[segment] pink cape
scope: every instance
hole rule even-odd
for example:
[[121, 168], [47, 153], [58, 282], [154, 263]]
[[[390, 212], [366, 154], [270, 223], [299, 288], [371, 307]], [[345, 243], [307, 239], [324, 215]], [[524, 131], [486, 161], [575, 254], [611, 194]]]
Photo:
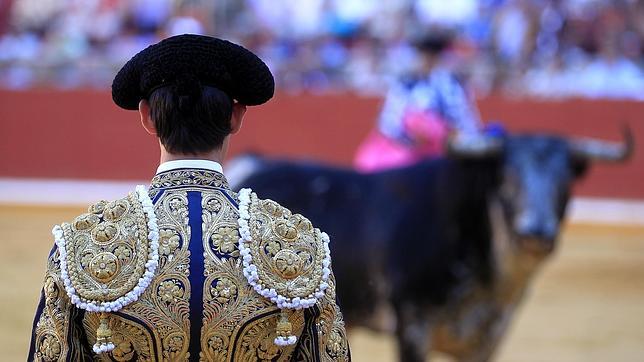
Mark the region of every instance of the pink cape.
[[417, 111], [419, 112], [407, 112], [403, 120], [404, 131], [412, 138], [412, 144], [405, 144], [389, 138], [376, 130], [371, 131], [365, 140], [359, 147], [354, 162], [354, 166], [358, 171], [367, 172], [373, 172], [411, 165], [423, 159], [444, 155], [444, 147], [448, 132], [447, 127], [442, 119], [433, 113]]

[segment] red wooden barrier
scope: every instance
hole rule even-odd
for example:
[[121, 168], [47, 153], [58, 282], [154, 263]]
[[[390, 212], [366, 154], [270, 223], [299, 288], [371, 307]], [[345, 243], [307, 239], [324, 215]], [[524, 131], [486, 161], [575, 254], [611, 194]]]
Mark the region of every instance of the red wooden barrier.
[[[158, 152], [155, 139], [145, 133], [139, 123], [138, 113], [121, 110], [112, 103], [108, 92], [33, 90], [24, 92], [0, 91], [0, 177], [70, 178], [89, 179], [147, 179], [153, 174], [157, 164]], [[312, 159], [345, 166], [350, 165], [356, 147], [370, 129], [378, 112], [380, 100], [347, 94], [335, 95], [291, 95], [281, 94], [264, 106], [250, 108], [241, 133], [233, 138], [231, 155], [244, 151], [254, 151], [273, 155]], [[631, 102], [574, 100], [560, 101], [512, 100], [504, 98], [492, 97], [481, 100], [479, 105], [484, 119], [503, 121], [511, 131], [543, 131], [597, 137], [610, 140], [619, 140], [622, 123], [629, 122], [637, 140], [644, 140], [644, 103]], [[577, 189], [580, 195], [644, 199], [644, 150], [636, 147], [636, 152], [630, 163], [623, 165], [596, 165]]]

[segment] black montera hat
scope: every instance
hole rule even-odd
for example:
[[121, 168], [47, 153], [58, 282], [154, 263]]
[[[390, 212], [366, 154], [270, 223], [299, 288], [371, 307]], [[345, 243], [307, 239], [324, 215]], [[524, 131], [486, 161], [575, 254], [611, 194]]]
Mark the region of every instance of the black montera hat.
[[138, 53], [125, 64], [114, 78], [112, 86], [112, 98], [119, 107], [129, 110], [137, 110], [140, 99], [145, 99], [155, 90], [161, 87], [173, 85], [183, 89], [193, 89], [197, 86], [212, 86], [221, 90], [237, 101], [245, 105], [259, 105], [269, 100], [274, 95], [274, 79], [266, 64], [253, 53], [243, 47], [225, 40], [199, 35], [186, 34], [170, 37], [150, 46]]
[[420, 51], [432, 54], [438, 54], [442, 52], [448, 48], [451, 44], [453, 40], [453, 35], [449, 32], [445, 30], [435, 30], [421, 35], [412, 40], [413, 45]]

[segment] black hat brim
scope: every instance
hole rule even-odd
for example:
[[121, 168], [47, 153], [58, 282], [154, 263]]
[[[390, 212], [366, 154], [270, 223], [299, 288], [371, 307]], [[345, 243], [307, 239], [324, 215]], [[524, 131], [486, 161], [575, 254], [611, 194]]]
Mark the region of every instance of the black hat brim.
[[171, 85], [188, 79], [198, 81], [200, 85], [216, 87], [243, 105], [259, 105], [269, 100], [274, 95], [274, 79], [268, 67], [258, 56], [241, 46], [225, 40], [199, 35], [185, 34], [168, 38], [139, 52], [124, 65], [114, 78], [112, 85], [112, 98], [119, 107], [129, 110], [136, 110], [140, 101], [147, 98], [152, 91], [166, 85]]

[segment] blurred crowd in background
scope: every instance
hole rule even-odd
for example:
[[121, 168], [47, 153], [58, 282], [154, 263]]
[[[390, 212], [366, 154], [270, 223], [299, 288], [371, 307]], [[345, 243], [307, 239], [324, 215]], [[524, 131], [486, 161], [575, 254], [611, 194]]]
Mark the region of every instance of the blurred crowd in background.
[[390, 81], [413, 69], [419, 57], [409, 42], [415, 37], [438, 29], [454, 33], [454, 43], [442, 59], [479, 96], [493, 92], [554, 98], [576, 97], [644, 99], [644, 0], [240, 0], [0, 0], [0, 88], [20, 89], [42, 86], [64, 88], [84, 87], [106, 89], [120, 66], [139, 50], [167, 36], [183, 33], [200, 33], [226, 38], [244, 45], [259, 54], [274, 72], [278, 87], [285, 91], [335, 92], [347, 90], [364, 94], [384, 94]]

